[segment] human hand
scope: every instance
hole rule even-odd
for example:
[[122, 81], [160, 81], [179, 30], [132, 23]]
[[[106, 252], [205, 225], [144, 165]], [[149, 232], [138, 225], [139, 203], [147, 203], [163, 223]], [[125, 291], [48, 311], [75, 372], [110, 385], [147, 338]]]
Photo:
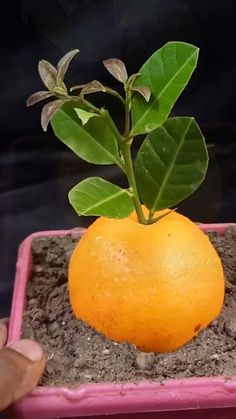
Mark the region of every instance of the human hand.
[[5, 345], [7, 337], [7, 322], [4, 320], [0, 320], [0, 411], [4, 409], [14, 402], [18, 400], [33, 390], [33, 389], [37, 384], [43, 372], [46, 361], [45, 355], [42, 347], [37, 342], [27, 339], [20, 340], [6, 347]]

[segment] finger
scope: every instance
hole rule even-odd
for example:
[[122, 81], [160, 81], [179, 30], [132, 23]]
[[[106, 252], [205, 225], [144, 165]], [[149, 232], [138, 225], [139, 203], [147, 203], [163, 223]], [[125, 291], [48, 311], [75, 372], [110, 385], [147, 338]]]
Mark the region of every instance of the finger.
[[0, 352], [0, 410], [4, 409], [12, 403], [18, 400], [33, 390], [33, 389], [37, 384], [43, 372], [45, 365], [45, 355], [41, 346], [37, 343], [26, 338], [25, 340], [21, 340], [7, 347], [3, 348]]
[[2, 349], [6, 342], [7, 338], [7, 329], [8, 319], [1, 319], [0, 322], [0, 349]]

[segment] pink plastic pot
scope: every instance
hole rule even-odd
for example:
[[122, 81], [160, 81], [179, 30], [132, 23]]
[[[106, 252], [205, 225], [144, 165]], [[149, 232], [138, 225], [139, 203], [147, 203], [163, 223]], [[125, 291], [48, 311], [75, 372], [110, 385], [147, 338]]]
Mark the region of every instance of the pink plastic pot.
[[[60, 387], [53, 388], [43, 387], [37, 387], [32, 393], [10, 408], [9, 412], [11, 417], [15, 419], [32, 419], [77, 418], [98, 415], [97, 418], [104, 418], [108, 413], [123, 419], [135, 418], [140, 419], [145, 417], [160, 419], [196, 419], [203, 416], [209, 419], [232, 419], [236, 417], [236, 377], [215, 377], [213, 378], [195, 378], [168, 380], [163, 384], [152, 382], [144, 382], [137, 384], [85, 384], [76, 388]], [[12, 306], [9, 329], [8, 344], [20, 338], [26, 289], [31, 269], [31, 244], [34, 237], [47, 236], [63, 236], [68, 234], [72, 231], [51, 231], [32, 234], [22, 243], [19, 249]], [[201, 224], [200, 228], [205, 231], [210, 230], [215, 230], [221, 235], [228, 224]], [[82, 228], [74, 231], [84, 231]]]

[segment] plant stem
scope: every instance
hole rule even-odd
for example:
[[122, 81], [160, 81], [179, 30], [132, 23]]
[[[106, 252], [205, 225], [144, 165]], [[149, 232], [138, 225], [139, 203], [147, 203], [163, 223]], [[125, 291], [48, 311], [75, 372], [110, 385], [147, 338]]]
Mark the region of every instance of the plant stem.
[[133, 168], [133, 165], [131, 153], [131, 142], [133, 141], [125, 141], [124, 139], [121, 149], [126, 169], [126, 173], [128, 180], [129, 185], [131, 194], [131, 197], [133, 201], [139, 223], [143, 224], [147, 224], [147, 220], [145, 218], [143, 213], [142, 208], [137, 189], [136, 181]]
[[70, 95], [69, 97], [69, 95], [67, 96], [69, 100], [72, 100], [79, 103], [81, 106], [81, 104], [86, 106], [87, 107], [92, 111], [93, 111], [98, 114], [101, 114], [101, 110], [94, 105], [90, 102], [85, 99], [83, 95], [78, 96]]
[[125, 138], [129, 135], [130, 127], [130, 114], [129, 110], [130, 104], [130, 94], [125, 89], [126, 94], [125, 109], [125, 126], [123, 135]]
[[148, 219], [151, 223], [152, 221], [154, 216], [154, 212], [151, 210], [150, 209]]
[[[124, 141], [112, 118], [110, 116], [108, 111], [102, 108], [101, 113], [104, 118], [106, 118], [107, 123], [110, 127], [111, 130], [116, 138], [119, 148], [121, 151], [123, 141]], [[120, 166], [119, 166], [124, 173], [126, 174], [126, 168], [124, 162], [123, 155], [120, 155]]]
[[[102, 86], [105, 88], [99, 92], [107, 93], [111, 95], [112, 95], [120, 100], [123, 104], [124, 105], [125, 103], [125, 99], [115, 90], [107, 86]], [[70, 90], [70, 92], [72, 92], [78, 89], [81, 89], [87, 85], [83, 84], [81, 85], [73, 86]], [[95, 91], [94, 93], [96, 93]]]
[[83, 95], [79, 96], [81, 97], [81, 100], [84, 105], [90, 108], [90, 110], [94, 111], [96, 113], [100, 114], [101, 112], [101, 110], [94, 105], [92, 103], [85, 99]]
[[133, 202], [139, 223], [146, 225], [146, 224], [153, 223], [151, 219], [147, 220], [144, 216], [140, 199], [138, 193], [136, 181], [134, 171], [131, 152], [131, 146], [133, 139], [130, 135], [130, 104], [131, 96], [129, 86], [125, 86], [126, 99], [124, 100], [119, 94], [115, 95], [112, 89], [108, 93], [112, 94], [117, 97], [121, 98], [125, 106], [125, 126], [123, 136], [119, 133], [112, 119], [106, 110], [97, 108], [82, 96], [70, 96], [70, 98], [82, 103], [88, 107], [93, 111], [102, 115], [106, 118], [113, 132], [117, 139], [120, 149], [121, 153], [121, 157], [119, 166], [123, 171], [126, 175], [128, 180], [129, 186], [130, 195]]
[[104, 86], [106, 90], [106, 92], [110, 94], [111, 95], [112, 95], [120, 100], [123, 104], [123, 105], [125, 104], [125, 100], [124, 99], [117, 91], [106, 86]]
[[125, 105], [125, 125], [123, 137], [123, 140], [120, 145], [121, 151], [123, 156], [124, 162], [126, 169], [126, 173], [130, 189], [131, 197], [133, 201], [139, 223], [143, 224], [147, 224], [147, 221], [144, 216], [141, 204], [138, 193], [136, 181], [134, 173], [131, 151], [132, 138], [127, 140], [128, 135], [129, 137], [130, 125], [130, 94], [129, 89], [125, 87], [126, 98]]

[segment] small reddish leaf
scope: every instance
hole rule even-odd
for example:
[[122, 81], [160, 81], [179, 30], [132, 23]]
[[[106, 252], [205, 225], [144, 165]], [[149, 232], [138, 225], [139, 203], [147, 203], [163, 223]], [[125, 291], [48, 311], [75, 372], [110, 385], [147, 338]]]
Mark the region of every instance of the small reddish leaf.
[[95, 80], [92, 81], [84, 86], [81, 91], [82, 94], [91, 94], [97, 92], [101, 92], [99, 91], [105, 92], [106, 90], [106, 89], [99, 81]]
[[146, 101], [147, 103], [150, 99], [151, 95], [151, 91], [149, 87], [147, 86], [136, 86], [131, 88], [132, 91], [136, 91], [142, 95]]
[[123, 83], [124, 83], [127, 81], [128, 77], [126, 68], [124, 63], [120, 60], [116, 58], [109, 58], [111, 59], [104, 60], [103, 63], [105, 67], [111, 75], [119, 81]]
[[27, 99], [26, 104], [28, 107], [33, 105], [47, 98], [52, 96], [52, 94], [50, 92], [46, 91], [40, 91], [30, 95]]
[[59, 61], [57, 65], [58, 74], [57, 75], [57, 83], [60, 84], [63, 82], [65, 75], [68, 69], [70, 63], [73, 58], [79, 51], [80, 50], [77, 49], [73, 50], [64, 55]]
[[50, 90], [52, 90], [56, 85], [57, 71], [55, 67], [49, 62], [45, 60], [40, 60], [38, 66], [38, 70], [41, 78], [45, 86]]
[[65, 102], [65, 100], [58, 99], [48, 103], [43, 107], [41, 115], [41, 125], [44, 131], [47, 131], [47, 128], [50, 121], [52, 117], [57, 111]]

